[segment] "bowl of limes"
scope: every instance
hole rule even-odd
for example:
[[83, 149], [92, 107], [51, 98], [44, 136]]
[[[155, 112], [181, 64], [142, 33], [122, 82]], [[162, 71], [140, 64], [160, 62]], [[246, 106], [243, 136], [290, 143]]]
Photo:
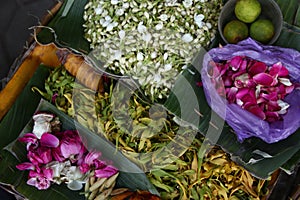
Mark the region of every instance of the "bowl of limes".
[[274, 0], [230, 0], [225, 3], [220, 14], [218, 21], [218, 29], [221, 36], [225, 43], [232, 43], [234, 44], [249, 37], [263, 44], [273, 44], [278, 38], [281, 32], [283, 22], [283, 18], [280, 7], [278, 5]]

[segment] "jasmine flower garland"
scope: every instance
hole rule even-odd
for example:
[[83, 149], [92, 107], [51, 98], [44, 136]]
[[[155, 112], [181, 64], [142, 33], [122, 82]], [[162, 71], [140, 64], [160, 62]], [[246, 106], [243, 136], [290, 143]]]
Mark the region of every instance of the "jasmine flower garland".
[[132, 0], [125, 0], [121, 1], [115, 0], [91, 0], [85, 7], [84, 18], [85, 38], [89, 41], [93, 56], [104, 62], [104, 68], [115, 73], [123, 75], [129, 75], [139, 83], [147, 96], [150, 96], [152, 100], [166, 98], [178, 75], [192, 60], [196, 53], [200, 48], [208, 45], [214, 37], [217, 29], [217, 24], [218, 14], [221, 10], [222, 0], [185, 0], [181, 1], [177, 0], [158, 0], [154, 1]]

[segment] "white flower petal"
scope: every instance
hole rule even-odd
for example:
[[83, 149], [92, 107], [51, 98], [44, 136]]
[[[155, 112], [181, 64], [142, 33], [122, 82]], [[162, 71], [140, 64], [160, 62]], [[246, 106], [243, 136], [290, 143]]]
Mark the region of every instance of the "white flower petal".
[[168, 19], [168, 15], [164, 14], [163, 14], [159, 16], [159, 19], [162, 21], [167, 21]]
[[163, 58], [165, 60], [169, 59], [168, 58], [168, 53], [166, 53], [168, 52], [164, 53]]
[[119, 36], [121, 40], [124, 39], [124, 38], [126, 34], [126, 32], [124, 30], [120, 30], [118, 33]]
[[158, 23], [155, 27], [156, 30], [161, 30], [163, 28], [163, 24], [162, 23]]
[[167, 71], [168, 71], [172, 69], [172, 65], [170, 64], [166, 64], [164, 68], [166, 72]]
[[100, 6], [96, 8], [95, 11], [96, 15], [98, 15], [102, 14], [103, 10], [101, 6]]
[[154, 59], [157, 57], [157, 51], [156, 53], [155, 51], [151, 53], [151, 58]]
[[182, 40], [187, 43], [191, 43], [189, 42], [193, 41], [194, 38], [193, 37], [190, 33], [186, 33], [188, 34], [184, 34], [182, 37]]
[[124, 9], [121, 8], [121, 9], [116, 10], [116, 15], [118, 16], [122, 16], [124, 13]]
[[144, 60], [144, 56], [143, 53], [139, 52], [137, 54], [137, 60], [139, 61], [143, 61]]
[[155, 74], [153, 78], [154, 82], [158, 82], [157, 83], [161, 81], [161, 75], [159, 74]]
[[139, 33], [143, 33], [147, 31], [146, 25], [145, 27], [143, 24], [143, 22], [140, 22], [138, 25], [137, 29]]
[[114, 5], [118, 4], [119, 2], [119, 0], [111, 0], [111, 4]]
[[149, 42], [150, 41], [152, 37], [150, 33], [146, 33], [142, 35], [142, 40], [146, 41], [144, 42]]
[[193, 0], [185, 0], [182, 2], [185, 8], [188, 8], [192, 6], [193, 2]]

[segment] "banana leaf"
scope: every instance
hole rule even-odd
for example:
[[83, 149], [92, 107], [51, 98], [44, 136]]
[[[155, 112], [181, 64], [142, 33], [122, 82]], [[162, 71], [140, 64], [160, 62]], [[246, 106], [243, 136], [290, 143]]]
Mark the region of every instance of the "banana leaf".
[[[70, 190], [64, 185], [52, 185], [48, 190], [40, 191], [33, 187], [26, 184], [27, 176], [26, 172], [17, 170], [15, 165], [26, 161], [26, 150], [25, 146], [15, 141], [20, 134], [26, 133], [31, 131], [33, 123], [31, 117], [37, 111], [48, 111], [57, 115], [61, 120], [63, 125], [62, 129], [77, 129], [82, 137], [84, 138], [89, 149], [95, 149], [102, 152], [103, 157], [113, 162], [115, 166], [119, 169], [120, 173], [116, 183], [116, 187], [125, 187], [134, 190], [147, 190], [154, 194], [158, 194], [157, 190], [154, 187], [149, 181], [143, 171], [130, 161], [118, 151], [116, 150], [114, 146], [105, 139], [91, 132], [65, 114], [60, 111], [54, 106], [45, 100], [41, 100], [40, 96], [30, 90], [32, 86], [43, 87], [44, 83], [44, 80], [49, 73], [49, 69], [45, 66], [40, 66], [14, 105], [0, 123], [0, 131], [5, 138], [6, 139], [1, 140], [0, 163], [0, 184], [4, 185], [14, 191], [16, 195], [30, 199], [81, 199], [85, 199], [84, 196], [76, 192]], [[11, 125], [13, 122], [14, 126]]]

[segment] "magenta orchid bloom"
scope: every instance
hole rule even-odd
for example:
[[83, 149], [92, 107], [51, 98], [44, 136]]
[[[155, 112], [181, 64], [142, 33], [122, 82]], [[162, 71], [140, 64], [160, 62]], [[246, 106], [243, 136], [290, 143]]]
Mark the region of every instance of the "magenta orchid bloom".
[[53, 176], [53, 172], [51, 169], [43, 168], [40, 173], [39, 173], [35, 171], [30, 171], [29, 174], [29, 178], [27, 182], [28, 185], [30, 185], [34, 186], [40, 190], [44, 190], [49, 188], [51, 184], [51, 181]]
[[56, 131], [52, 133], [49, 126], [54, 115], [45, 113], [35, 114], [33, 118], [35, 121], [34, 127], [35, 133], [27, 133], [17, 140], [26, 144], [28, 162], [24, 162], [16, 165], [16, 168], [20, 170], [29, 170], [29, 177], [27, 183], [29, 185], [34, 186], [40, 190], [44, 190], [50, 187], [51, 183], [55, 183], [59, 184], [65, 182], [70, 190], [79, 190], [82, 188], [82, 184], [86, 181], [87, 174], [94, 170], [95, 174], [95, 177], [109, 177], [117, 173], [117, 169], [111, 165], [107, 165], [104, 161], [100, 160], [101, 153], [93, 151], [88, 152], [81, 139], [77, 130], [69, 130], [61, 132]]
[[252, 113], [258, 117], [269, 122], [273, 122], [281, 119], [281, 115], [286, 113], [288, 106], [282, 103], [285, 96], [289, 94], [294, 90], [295, 86], [289, 79], [289, 73], [286, 67], [280, 62], [274, 64], [269, 67], [266, 63], [249, 58], [245, 56], [236, 56], [226, 62], [215, 63], [211, 62], [209, 63], [211, 80], [220, 96], [226, 96], [227, 101], [230, 103], [235, 103]]
[[95, 170], [95, 176], [99, 178], [105, 178], [110, 177], [116, 174], [119, 171], [116, 168], [110, 165], [106, 165], [104, 168], [98, 169]]

